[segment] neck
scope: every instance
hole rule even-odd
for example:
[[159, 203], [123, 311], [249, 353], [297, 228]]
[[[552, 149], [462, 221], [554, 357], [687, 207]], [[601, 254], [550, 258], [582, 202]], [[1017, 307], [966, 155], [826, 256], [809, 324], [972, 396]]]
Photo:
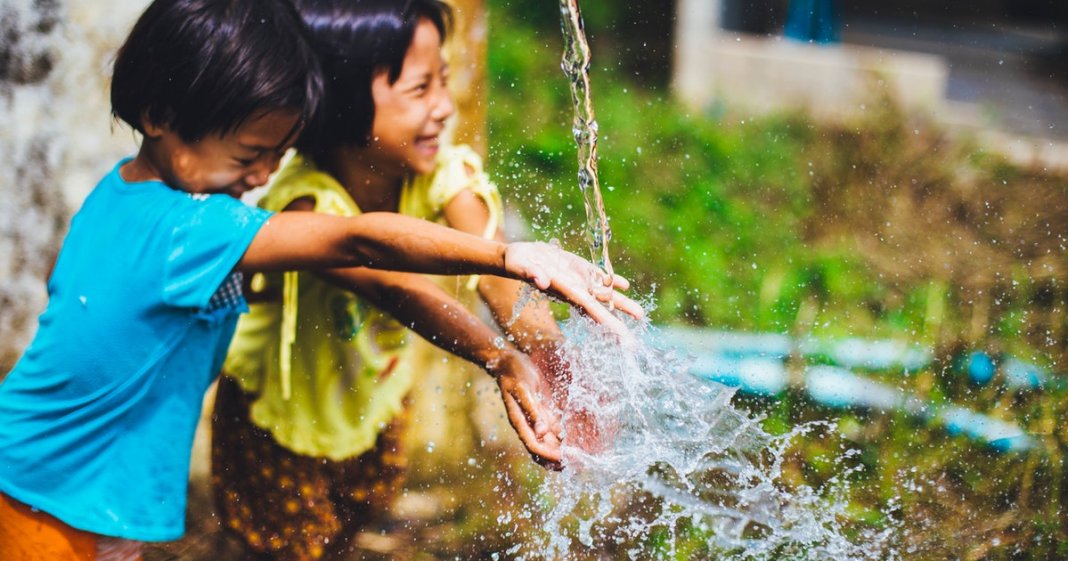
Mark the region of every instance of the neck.
[[155, 180], [163, 181], [164, 179], [158, 165], [156, 164], [153, 149], [155, 144], [152, 139], [146, 137], [142, 142], [142, 144], [136, 156], [131, 160], [122, 165], [118, 171], [123, 180], [127, 182], [139, 182]]
[[380, 165], [368, 153], [367, 148], [355, 147], [348, 147], [335, 150], [325, 169], [343, 186], [363, 212], [394, 212], [398, 211], [400, 190], [404, 179], [403, 172]]

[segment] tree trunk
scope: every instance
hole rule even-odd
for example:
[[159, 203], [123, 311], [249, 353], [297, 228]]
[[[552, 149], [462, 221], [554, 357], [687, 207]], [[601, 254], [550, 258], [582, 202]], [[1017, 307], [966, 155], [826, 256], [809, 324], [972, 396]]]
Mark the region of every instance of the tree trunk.
[[487, 145], [485, 104], [486, 84], [487, 22], [484, 0], [452, 0], [451, 4], [454, 9], [454, 21], [446, 47], [446, 55], [450, 70], [450, 87], [457, 110], [452, 122], [451, 137], [456, 144], [468, 144], [485, 157]]

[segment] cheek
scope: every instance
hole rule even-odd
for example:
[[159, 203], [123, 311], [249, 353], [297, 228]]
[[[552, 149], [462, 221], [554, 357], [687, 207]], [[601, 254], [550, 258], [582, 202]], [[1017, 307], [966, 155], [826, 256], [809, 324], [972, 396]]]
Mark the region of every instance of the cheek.
[[243, 175], [240, 170], [218, 169], [212, 170], [205, 170], [204, 175], [205, 181], [210, 185], [219, 187], [231, 185], [239, 180]]
[[210, 147], [199, 147], [195, 150], [176, 151], [173, 161], [173, 169], [178, 178], [189, 187], [197, 190], [226, 185], [235, 181], [238, 176], [237, 171], [230, 166], [225, 159], [219, 158]]
[[214, 188], [227, 186], [234, 183], [242, 177], [241, 169], [229, 165], [224, 162], [212, 161], [203, 161], [186, 169], [188, 176], [198, 185], [204, 188]]
[[406, 103], [394, 103], [381, 107], [377, 107], [372, 130], [373, 138], [378, 138], [391, 144], [410, 143], [420, 132], [426, 121], [428, 112], [424, 111], [419, 104], [410, 102]]

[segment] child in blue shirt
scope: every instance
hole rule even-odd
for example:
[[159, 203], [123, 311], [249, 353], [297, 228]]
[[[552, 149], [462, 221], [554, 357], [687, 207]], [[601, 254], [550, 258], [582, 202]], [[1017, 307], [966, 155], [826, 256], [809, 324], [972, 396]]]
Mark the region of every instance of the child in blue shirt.
[[[297, 15], [286, 0], [155, 0], [137, 22], [116, 58], [112, 89], [113, 113], [144, 135], [137, 157], [119, 162], [92, 191], [74, 217], [48, 284], [49, 301], [32, 344], [0, 386], [0, 528], [10, 528], [9, 521], [31, 521], [22, 527], [57, 530], [50, 533], [0, 531], [2, 559], [92, 559], [103, 550], [124, 551], [129, 559], [138, 557], [138, 542], [176, 539], [182, 535], [190, 450], [203, 395], [219, 369], [239, 314], [247, 309], [240, 285], [243, 272], [361, 266], [443, 274], [493, 274], [526, 280], [579, 306], [592, 317], [619, 329], [620, 325], [601, 302], [634, 309], [634, 303], [613, 289], [627, 287], [623, 278], [605, 280], [593, 265], [545, 244], [503, 244], [390, 213], [372, 213], [349, 219], [308, 212], [273, 213], [244, 205], [237, 197], [265, 182], [303, 127], [312, 126], [322, 93], [322, 77]], [[504, 396], [513, 425], [532, 454], [552, 460], [559, 459], [558, 420], [535, 396], [536, 373], [514, 370]]]

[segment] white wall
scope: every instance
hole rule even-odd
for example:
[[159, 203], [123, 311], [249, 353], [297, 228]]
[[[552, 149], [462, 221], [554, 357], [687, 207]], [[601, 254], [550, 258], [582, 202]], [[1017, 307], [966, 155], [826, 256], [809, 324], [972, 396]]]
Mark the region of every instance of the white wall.
[[0, 50], [10, 53], [0, 70], [0, 189], [0, 374], [8, 370], [36, 330], [36, 318], [46, 302], [44, 280], [72, 213], [98, 178], [112, 167], [118, 158], [137, 149], [134, 137], [127, 127], [111, 124], [107, 82], [114, 53], [148, 0], [59, 0], [52, 2], [29, 0], [4, 0], [0, 7]]

